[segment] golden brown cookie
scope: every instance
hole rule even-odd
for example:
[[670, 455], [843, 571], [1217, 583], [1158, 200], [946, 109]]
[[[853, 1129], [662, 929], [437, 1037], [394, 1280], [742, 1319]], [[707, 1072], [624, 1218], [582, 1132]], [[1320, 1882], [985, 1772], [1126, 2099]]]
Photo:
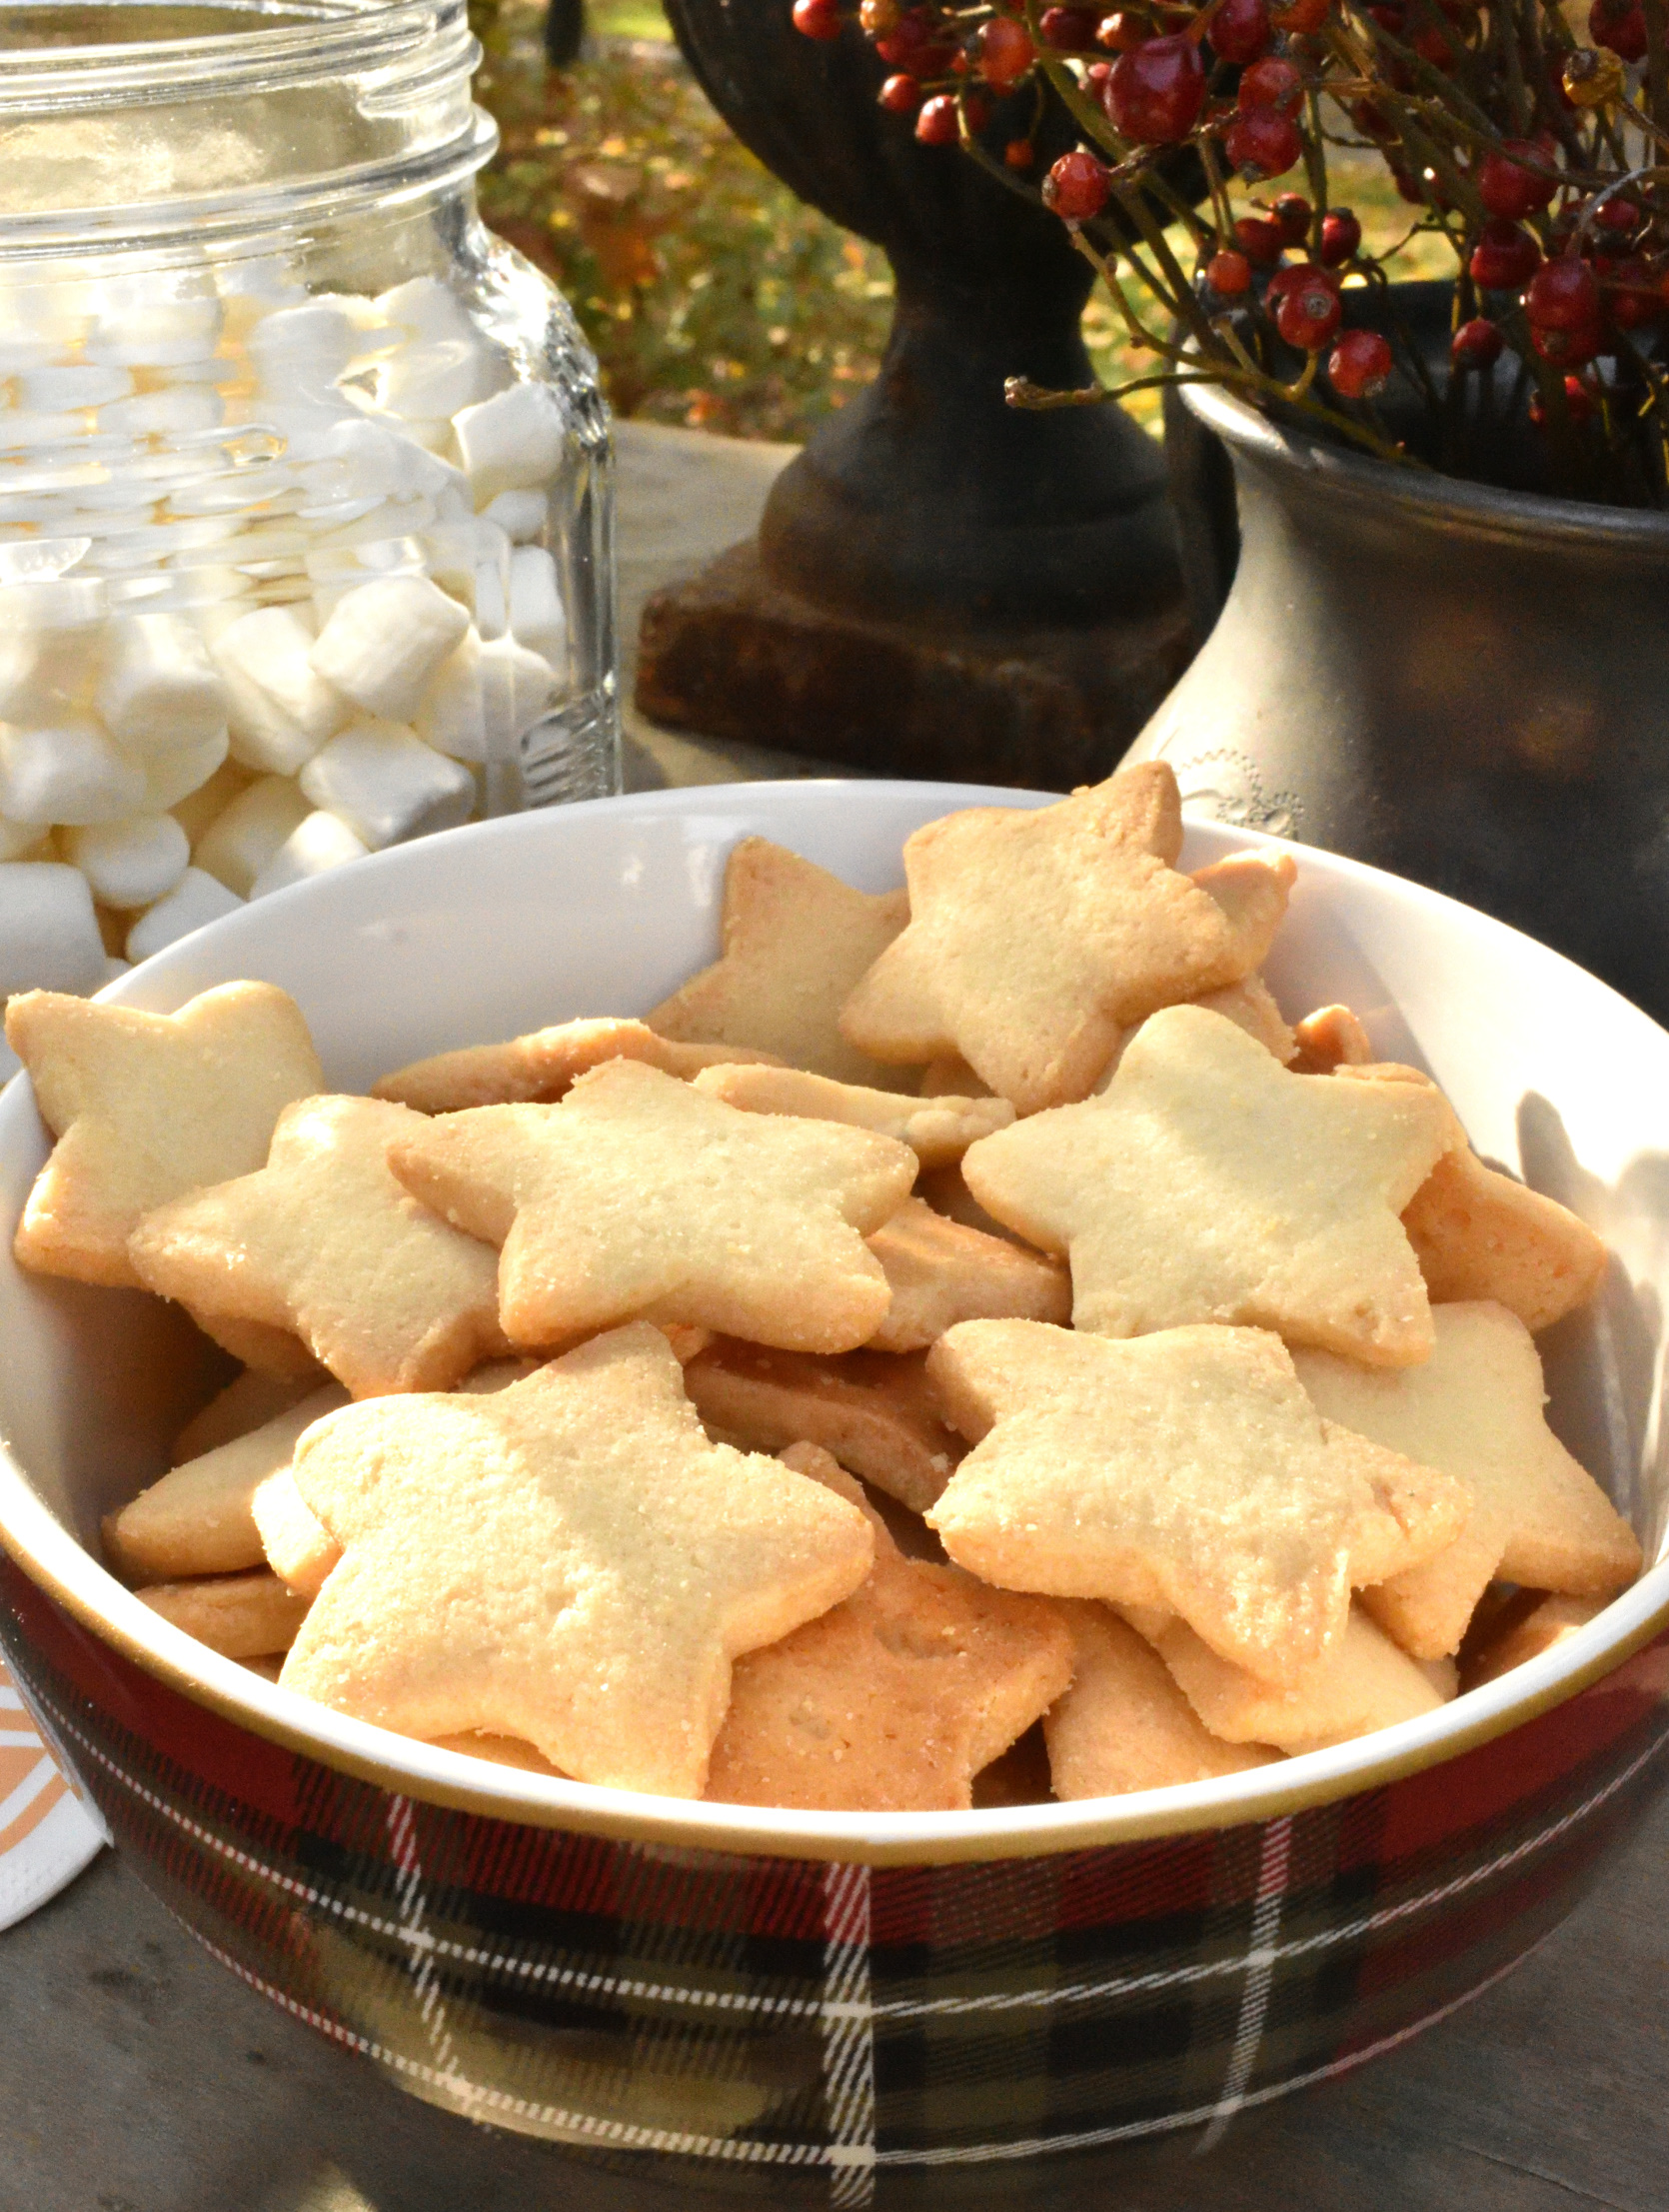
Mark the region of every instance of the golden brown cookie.
[[925, 1379], [922, 1353], [898, 1355], [863, 1349], [835, 1357], [812, 1357], [722, 1337], [687, 1366], [685, 1383], [705, 1422], [754, 1450], [777, 1451], [806, 1439], [823, 1446], [843, 1466], [918, 1513], [937, 1497], [962, 1453], [961, 1439], [944, 1424]]
[[323, 1077], [305, 1022], [290, 995], [268, 984], [239, 982], [205, 992], [174, 1015], [158, 1015], [47, 992], [13, 996], [6, 1010], [6, 1040], [30, 1073], [41, 1113], [58, 1140], [28, 1199], [14, 1242], [18, 1261], [32, 1269], [120, 1287], [138, 1282], [127, 1251], [129, 1234], [144, 1215], [167, 1201], [261, 1166], [281, 1109], [321, 1089]]
[[1296, 1374], [1323, 1417], [1456, 1478], [1471, 1498], [1467, 1521], [1456, 1541], [1430, 1560], [1363, 1592], [1363, 1602], [1381, 1626], [1414, 1657], [1430, 1659], [1457, 1652], [1476, 1604], [1491, 1581], [1499, 1579], [1584, 1597], [1607, 1597], [1634, 1579], [1643, 1563], [1639, 1542], [1597, 1485], [1553, 1434], [1542, 1413], [1546, 1396], [1537, 1349], [1521, 1320], [1498, 1304], [1477, 1302], [1439, 1305], [1432, 1310], [1437, 1336], [1431, 1360], [1413, 1368], [1373, 1371], [1318, 1351], [1295, 1351]]
[[1371, 1064], [1375, 1055], [1365, 1027], [1349, 1007], [1337, 1004], [1316, 1010], [1296, 1024], [1292, 1033], [1296, 1050], [1291, 1063], [1298, 1073], [1329, 1074], [1341, 1067]]
[[180, 1431], [171, 1448], [169, 1465], [179, 1466], [255, 1430], [288, 1409], [322, 1382], [311, 1384], [279, 1380], [257, 1370], [246, 1368], [210, 1400]]
[[[1253, 975], [1222, 990], [1187, 1003], [1223, 1017], [1257, 1041], [1284, 1066], [1293, 1062], [1296, 1052], [1293, 1034], [1286, 1026], [1274, 998], [1259, 976]], [[1106, 1092], [1113, 1080], [1125, 1049], [1138, 1030], [1125, 1031], [1112, 1057], [1092, 1088], [1091, 1096]]]
[[970, 1143], [1012, 1122], [1015, 1110], [1004, 1101], [991, 1098], [940, 1096], [927, 1103], [901, 1094], [841, 1084], [799, 1070], [729, 1065], [706, 1070], [694, 1077], [694, 1088], [743, 1110], [825, 1119], [886, 1135], [909, 1146], [923, 1169], [960, 1159]]
[[279, 1120], [266, 1167], [151, 1212], [129, 1239], [135, 1272], [146, 1286], [181, 1301], [206, 1318], [292, 1330], [358, 1398], [396, 1390], [445, 1388], [507, 1345], [498, 1324], [497, 1263], [491, 1250], [435, 1218], [388, 1172], [386, 1149], [403, 1130], [437, 1126], [404, 1106], [359, 1098], [324, 1096], [287, 1107]]
[[501, 1044], [465, 1048], [424, 1059], [385, 1076], [372, 1087], [372, 1095], [431, 1114], [509, 1103], [556, 1103], [579, 1077], [613, 1058], [633, 1059], [685, 1080], [704, 1069], [730, 1060], [775, 1064], [774, 1056], [723, 1045], [678, 1044], [661, 1037], [639, 1021], [618, 1019], [583, 1019], [524, 1035]]
[[503, 1247], [499, 1273], [502, 1322], [512, 1342], [532, 1348], [555, 1345], [634, 1316], [696, 1324], [798, 1349], [835, 1352], [863, 1342], [883, 1317], [889, 1295], [883, 1271], [862, 1240], [903, 1203], [916, 1170], [914, 1154], [895, 1140], [826, 1122], [742, 1112], [655, 1069], [618, 1059], [579, 1079], [562, 1105], [483, 1107], [430, 1120], [415, 1116], [389, 1147], [389, 1163], [409, 1191], [460, 1229]]
[[790, 1465], [860, 1506], [875, 1531], [872, 1571], [850, 1597], [791, 1635], [736, 1661], [730, 1707], [714, 1747], [706, 1795], [713, 1800], [795, 1808], [869, 1811], [958, 1809], [970, 1806], [973, 1777], [1028, 1728], [1066, 1687], [1071, 1675], [1071, 1642], [1056, 1605], [993, 1590], [953, 1568], [904, 1558], [854, 1482], [825, 1451], [803, 1444], [783, 1454]]
[[972, 1320], [950, 1329], [926, 1356], [926, 1373], [948, 1416], [974, 1444], [926, 1517], [954, 1561], [998, 1585], [1176, 1611], [1222, 1656], [1274, 1683], [1288, 1683], [1318, 1662], [1342, 1634], [1350, 1587], [1433, 1556], [1464, 1523], [1465, 1497], [1456, 1481], [1322, 1421], [1299, 1384], [1287, 1349], [1268, 1331], [1193, 1325], [1121, 1342], [1028, 1321]]
[[722, 921], [722, 957], [645, 1016], [648, 1027], [670, 1040], [760, 1049], [795, 1067], [853, 1085], [906, 1089], [904, 1079], [845, 1040], [836, 1019], [850, 989], [901, 930], [909, 914], [904, 891], [873, 895], [857, 892], [815, 864], [760, 837], [741, 840], [728, 861]]
[[871, 1348], [895, 1353], [923, 1349], [957, 1321], [979, 1317], [1021, 1317], [1064, 1324], [1070, 1318], [1071, 1292], [1067, 1271], [1058, 1260], [1025, 1250], [1006, 1238], [987, 1234], [942, 1216], [919, 1198], [911, 1198], [867, 1241], [884, 1269], [892, 1296], [885, 1317], [870, 1340]]
[[600, 1336], [499, 1393], [391, 1398], [349, 1408], [312, 1427], [298, 1447], [293, 1472], [303, 1499], [345, 1548], [286, 1661], [283, 1684], [366, 1720], [430, 1740], [478, 1730], [528, 1741], [563, 1772], [583, 1780], [686, 1797], [699, 1795], [728, 1699], [733, 1658], [784, 1636], [852, 1592], [873, 1562], [872, 1528], [853, 1506], [771, 1460], [710, 1443], [684, 1391], [679, 1363], [659, 1330], [637, 1323]]
[[1067, 1801], [1194, 1782], [1270, 1764], [1280, 1754], [1255, 1744], [1229, 1745], [1207, 1731], [1159, 1656], [1137, 1632], [1105, 1606], [1082, 1601], [1060, 1601], [1074, 1640], [1074, 1665], [1070, 1687], [1048, 1711], [1043, 1722], [1054, 1796]]
[[288, 1650], [306, 1618], [309, 1600], [286, 1588], [271, 1572], [259, 1570], [191, 1580], [168, 1582], [138, 1589], [135, 1594], [156, 1613], [222, 1656], [242, 1660]]
[[1150, 1018], [1131, 1041], [1110, 1088], [1099, 1098], [1028, 1118], [973, 1145], [962, 1161], [962, 1177], [979, 1204], [1037, 1245], [1070, 1257], [1076, 1328], [1118, 1336], [1205, 1320], [1260, 1326], [1380, 1364], [1408, 1364], [1429, 1354], [1431, 1327], [1425, 1285], [1398, 1216], [1449, 1140], [1448, 1111], [1436, 1095], [1409, 1085], [1322, 1083], [1290, 1074], [1236, 1025], [1196, 1007], [1172, 1007]]
[[1461, 1676], [1464, 1688], [1469, 1691], [1559, 1646], [1592, 1622], [1604, 1608], [1604, 1600], [1563, 1595], [1545, 1597], [1534, 1591], [1521, 1592], [1521, 1601], [1488, 1638], [1463, 1658]]
[[1283, 914], [1294, 869], [1290, 859], [1240, 855], [1193, 880], [1174, 871], [1182, 840], [1175, 776], [1164, 764], [1146, 763], [1041, 811], [982, 808], [955, 813], [912, 834], [903, 848], [911, 904], [909, 926], [855, 987], [840, 1018], [843, 1035], [879, 1060], [922, 1062], [956, 1053], [1022, 1114], [1085, 1098], [1110, 1059], [1123, 1031], [1160, 1007], [1234, 984], [1259, 966]]

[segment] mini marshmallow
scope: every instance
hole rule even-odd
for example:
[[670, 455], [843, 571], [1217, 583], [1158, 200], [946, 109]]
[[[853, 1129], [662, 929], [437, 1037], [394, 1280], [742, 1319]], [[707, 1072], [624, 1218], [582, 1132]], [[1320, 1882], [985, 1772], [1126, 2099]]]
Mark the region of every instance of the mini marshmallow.
[[261, 607], [231, 623], [211, 644], [212, 660], [226, 683], [230, 699], [229, 723], [234, 757], [245, 765], [270, 773], [294, 774], [347, 720], [352, 709], [313, 664], [314, 632], [309, 612], [301, 606]]
[[554, 669], [567, 665], [567, 627], [553, 557], [541, 547], [524, 547], [514, 551], [510, 562], [509, 627], [517, 642], [543, 657]]
[[395, 415], [418, 422], [442, 422], [504, 390], [513, 373], [501, 354], [472, 327], [467, 336], [410, 344], [385, 357], [378, 372], [378, 395], [381, 406]]
[[0, 818], [0, 865], [18, 861], [38, 847], [48, 833], [39, 825], [13, 822]]
[[337, 816], [321, 810], [308, 815], [254, 880], [250, 895], [253, 900], [365, 856], [370, 849]]
[[271, 775], [249, 786], [223, 809], [200, 839], [192, 856], [193, 865], [212, 875], [238, 896], [248, 898], [258, 876], [312, 809], [293, 779]]
[[287, 307], [267, 316], [248, 334], [247, 352], [262, 385], [286, 400], [298, 394], [316, 395], [331, 391], [355, 355], [357, 338], [353, 320], [336, 300], [316, 298], [301, 306]]
[[69, 830], [64, 840], [66, 857], [84, 873], [99, 903], [121, 910], [149, 907], [170, 893], [182, 879], [191, 857], [185, 831], [170, 814], [141, 814], [117, 823]]
[[556, 673], [542, 657], [508, 637], [483, 644], [479, 659], [489, 760], [504, 760], [545, 713], [558, 688]]
[[228, 692], [211, 663], [200, 631], [176, 613], [130, 615], [107, 625], [102, 642], [102, 671], [94, 697], [111, 735], [128, 748], [148, 753], [202, 743], [228, 726]]
[[132, 963], [141, 962], [187, 935], [239, 909], [244, 903], [207, 873], [188, 867], [173, 892], [151, 907], [134, 925], [126, 938], [126, 955]]
[[303, 512], [315, 504], [350, 498], [400, 499], [437, 494], [449, 485], [468, 486], [462, 472], [439, 460], [388, 427], [366, 420], [339, 423], [324, 439], [319, 455], [300, 472], [307, 499]]
[[46, 726], [0, 724], [0, 816], [24, 824], [79, 826], [117, 821], [144, 809], [148, 792], [144, 770], [121, 755], [99, 728], [88, 722]]
[[75, 632], [49, 632], [0, 626], [0, 720], [19, 723], [85, 720], [92, 663], [88, 635]]
[[438, 525], [424, 534], [421, 541], [429, 574], [441, 588], [475, 613], [478, 596], [486, 599], [489, 617], [501, 604], [508, 608], [512, 547], [507, 534], [497, 525], [473, 515], [462, 521]]
[[482, 511], [482, 519], [497, 524], [514, 543], [521, 544], [536, 540], [543, 534], [549, 523], [549, 499], [543, 492], [520, 489], [498, 493]]
[[139, 436], [191, 435], [219, 428], [225, 420], [226, 404], [215, 389], [193, 385], [184, 385], [142, 393], [98, 409], [99, 430]]
[[[221, 306], [212, 289], [182, 292], [182, 280], [175, 274], [144, 273], [102, 281], [93, 289], [93, 321], [84, 346], [86, 361], [108, 366], [159, 368], [214, 354], [221, 332]], [[194, 280], [188, 277], [183, 285], [194, 288]]]
[[85, 434], [86, 420], [81, 413], [17, 411], [0, 414], [0, 451], [27, 451], [32, 455], [41, 450], [60, 447], [79, 439]]
[[104, 620], [108, 610], [108, 596], [102, 579], [95, 577], [60, 576], [37, 578], [21, 578], [8, 583], [0, 599], [0, 620], [5, 626], [56, 631], [85, 630]]
[[395, 326], [423, 340], [463, 340], [475, 335], [475, 327], [466, 310], [443, 280], [430, 276], [412, 279], [379, 295], [374, 303], [379, 322]]
[[545, 385], [518, 385], [455, 415], [454, 425], [461, 457], [479, 507], [506, 490], [545, 487], [561, 467], [565, 450], [566, 422], [560, 402]]
[[16, 378], [20, 407], [44, 412], [99, 407], [126, 397], [134, 391], [132, 375], [127, 369], [82, 364], [34, 369]]
[[300, 774], [300, 788], [308, 798], [346, 824], [373, 851], [425, 834], [458, 826], [468, 819], [476, 794], [468, 770], [422, 743], [410, 730], [391, 723], [365, 723], [350, 727], [328, 743]]
[[486, 760], [486, 727], [482, 680], [480, 671], [481, 639], [472, 625], [452, 655], [442, 665], [427, 688], [414, 720], [415, 733], [424, 743], [460, 762], [480, 763]]
[[375, 716], [398, 722], [410, 722], [432, 677], [461, 641], [470, 624], [466, 611], [425, 577], [397, 576], [370, 583], [341, 599], [312, 649], [312, 666], [328, 681]]
[[89, 885], [77, 868], [50, 862], [0, 865], [0, 999], [25, 990], [46, 989], [84, 996], [103, 987], [106, 955]]
[[178, 805], [208, 781], [226, 761], [229, 749], [228, 731], [224, 728], [195, 744], [151, 754], [144, 763], [147, 811], [163, 812]]

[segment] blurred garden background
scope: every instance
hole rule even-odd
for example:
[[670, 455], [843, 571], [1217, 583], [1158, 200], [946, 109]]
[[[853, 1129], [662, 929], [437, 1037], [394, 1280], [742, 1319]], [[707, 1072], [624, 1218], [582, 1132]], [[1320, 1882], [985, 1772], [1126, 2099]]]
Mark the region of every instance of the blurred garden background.
[[[591, 0], [585, 56], [567, 69], [547, 65], [540, 0], [473, 0], [472, 18], [487, 55], [476, 89], [501, 126], [502, 147], [481, 185], [486, 221], [551, 274], [572, 303], [597, 353], [616, 413], [746, 438], [798, 441], [874, 375], [890, 317], [891, 279], [885, 256], [802, 204], [737, 142], [683, 65], [656, 0]], [[1358, 156], [1332, 199], [1353, 205], [1376, 252], [1407, 235], [1413, 216], [1375, 160]], [[1085, 316], [1085, 337], [1100, 377], [1117, 382], [1152, 365], [1127, 352], [1110, 302], [1095, 297]], [[1450, 275], [1454, 261], [1441, 241], [1414, 235], [1395, 266], [1401, 276]], [[1156, 430], [1158, 394], [1134, 400], [1130, 411]]]

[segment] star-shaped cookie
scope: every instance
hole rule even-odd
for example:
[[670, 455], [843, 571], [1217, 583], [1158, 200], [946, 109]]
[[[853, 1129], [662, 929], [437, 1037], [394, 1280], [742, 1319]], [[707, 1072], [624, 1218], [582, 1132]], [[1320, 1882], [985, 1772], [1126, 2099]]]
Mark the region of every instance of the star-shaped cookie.
[[972, 1804], [972, 1780], [1051, 1705], [1072, 1678], [1071, 1640], [1056, 1605], [993, 1589], [953, 1568], [905, 1558], [850, 1476], [818, 1446], [802, 1444], [783, 1454], [789, 1464], [859, 1506], [875, 1532], [872, 1570], [850, 1597], [789, 1636], [737, 1661], [730, 1708], [715, 1745], [706, 1794], [716, 1800], [788, 1807], [862, 1811], [966, 1809]]
[[870, 1569], [874, 1537], [861, 1511], [776, 1461], [710, 1443], [684, 1393], [678, 1361], [658, 1329], [639, 1323], [599, 1336], [496, 1395], [405, 1396], [347, 1408], [306, 1432], [292, 1467], [302, 1499], [345, 1548], [285, 1661], [282, 1684], [368, 1721], [428, 1739], [477, 1731], [527, 1740], [565, 1774], [596, 1783], [685, 1797], [699, 1795], [728, 1699], [733, 1658], [788, 1634], [851, 1593]]
[[844, 1083], [888, 1089], [912, 1088], [899, 1073], [867, 1055], [843, 1036], [836, 1019], [852, 987], [905, 925], [909, 910], [905, 892], [866, 895], [783, 847], [757, 836], [738, 843], [728, 861], [722, 919], [722, 957], [645, 1016], [647, 1026], [669, 1040], [757, 1048], [789, 1064]]
[[1300, 1350], [1294, 1356], [1299, 1379], [1323, 1416], [1460, 1480], [1472, 1499], [1467, 1522], [1456, 1541], [1430, 1560], [1364, 1593], [1364, 1602], [1381, 1626], [1418, 1659], [1455, 1654], [1484, 1588], [1496, 1579], [1575, 1596], [1608, 1596], [1636, 1578], [1642, 1563], [1641, 1545], [1598, 1486], [1553, 1434], [1544, 1417], [1545, 1389], [1539, 1356], [1525, 1324], [1500, 1304], [1462, 1301], [1434, 1306], [1435, 1348], [1427, 1363], [1398, 1371], [1370, 1371], [1326, 1353]]
[[890, 1298], [884, 1272], [862, 1240], [903, 1203], [917, 1168], [913, 1151], [892, 1139], [833, 1123], [745, 1113], [641, 1063], [615, 1059], [578, 1081], [561, 1105], [487, 1106], [428, 1120], [413, 1114], [388, 1149], [391, 1168], [418, 1198], [467, 1233], [501, 1245], [500, 1306], [505, 1332], [519, 1346], [546, 1348], [632, 1317], [691, 1323], [798, 1350], [838, 1351], [862, 1343], [880, 1321]]
[[1191, 879], [1174, 871], [1182, 836], [1177, 786], [1168, 766], [1149, 762], [1039, 812], [981, 807], [953, 814], [914, 833], [903, 846], [911, 921], [852, 991], [839, 1020], [844, 1036], [880, 1061], [925, 1062], [955, 1053], [1022, 1114], [1085, 1098], [1107, 1065], [1124, 1029], [1164, 1006], [1224, 988], [1259, 967], [1280, 921], [1295, 871], [1290, 860], [1242, 854]]
[[48, 992], [20, 993], [6, 1008], [6, 1040], [30, 1072], [40, 1112], [59, 1140], [30, 1195], [14, 1241], [18, 1261], [31, 1269], [114, 1286], [137, 1284], [127, 1249], [129, 1234], [145, 1213], [189, 1191], [248, 1172], [263, 1163], [278, 1115], [286, 1105], [320, 1091], [324, 1079], [304, 1019], [291, 997], [273, 985], [240, 981], [205, 992], [168, 1017]]
[[659, 1036], [639, 1021], [609, 1018], [576, 1020], [496, 1044], [465, 1048], [427, 1058], [387, 1075], [372, 1087], [372, 1095], [433, 1114], [497, 1104], [558, 1102], [579, 1078], [612, 1058], [634, 1059], [686, 1080], [702, 1070], [728, 1062], [776, 1064], [775, 1056], [732, 1046], [679, 1044]]
[[991, 1214], [1040, 1246], [1070, 1257], [1076, 1328], [1117, 1336], [1205, 1320], [1264, 1327], [1374, 1363], [1407, 1365], [1428, 1355], [1432, 1341], [1428, 1298], [1400, 1213], [1450, 1141], [1450, 1116], [1438, 1095], [1411, 1085], [1324, 1081], [1287, 1073], [1266, 1050], [1225, 1018], [1185, 1005], [1153, 1015], [1131, 1042], [1106, 1093], [1090, 1101], [1033, 1116], [972, 1145], [961, 1163], [966, 1186]]
[[1181, 1615], [1215, 1651], [1263, 1679], [1283, 1685], [1322, 1658], [1342, 1634], [1350, 1590], [1433, 1556], [1464, 1524], [1465, 1495], [1456, 1481], [1322, 1420], [1300, 1386], [1285, 1347], [1268, 1331], [1193, 1325], [1121, 1342], [1024, 1320], [972, 1320], [948, 1330], [926, 1356], [926, 1372], [949, 1417], [975, 1444], [926, 1516], [954, 1561], [1000, 1586], [1164, 1608]]
[[797, 1069], [729, 1064], [701, 1070], [692, 1078], [695, 1089], [744, 1110], [831, 1120], [888, 1135], [909, 1146], [925, 1170], [958, 1160], [973, 1141], [1013, 1122], [1013, 1106], [992, 1097], [938, 1095], [929, 1100], [840, 1083]]
[[289, 1106], [279, 1118], [266, 1166], [148, 1213], [130, 1238], [130, 1253], [139, 1282], [206, 1315], [293, 1331], [355, 1396], [450, 1387], [481, 1360], [508, 1349], [499, 1325], [495, 1254], [442, 1221], [408, 1194], [386, 1166], [387, 1147], [409, 1126], [422, 1131], [434, 1125], [404, 1106], [360, 1098], [324, 1095]]

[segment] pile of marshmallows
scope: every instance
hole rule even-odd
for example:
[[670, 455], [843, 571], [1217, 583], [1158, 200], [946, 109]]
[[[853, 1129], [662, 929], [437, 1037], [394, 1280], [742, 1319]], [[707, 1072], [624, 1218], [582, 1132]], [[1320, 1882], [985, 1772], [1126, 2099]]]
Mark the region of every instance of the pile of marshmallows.
[[420, 277], [374, 298], [310, 295], [273, 262], [210, 265], [101, 282], [46, 282], [0, 295], [0, 994], [34, 987], [87, 994], [134, 962], [253, 897], [481, 811], [485, 763], [507, 762], [568, 681], [568, 640], [556, 566], [541, 540], [568, 436], [561, 402], [544, 386], [515, 383], [509, 363], [439, 278]]

